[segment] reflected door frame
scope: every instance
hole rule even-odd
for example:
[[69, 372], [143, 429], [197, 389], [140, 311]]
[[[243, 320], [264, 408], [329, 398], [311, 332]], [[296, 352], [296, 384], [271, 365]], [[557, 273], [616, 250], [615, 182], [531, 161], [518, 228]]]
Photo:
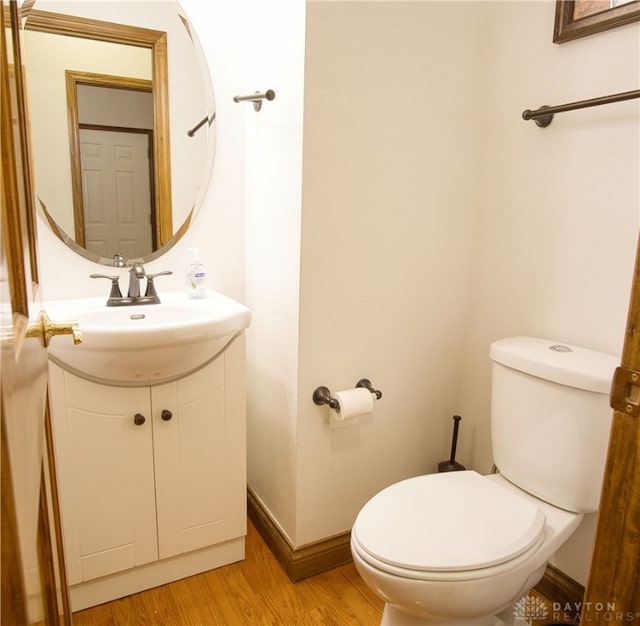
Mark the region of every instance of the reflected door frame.
[[160, 31], [123, 24], [114, 23], [32, 9], [28, 12], [25, 28], [34, 31], [148, 48], [151, 52], [154, 102], [154, 138], [153, 145], [154, 181], [154, 200], [158, 216], [156, 229], [159, 248], [169, 242], [173, 236], [171, 173], [170, 158], [170, 124], [169, 107], [167, 33]]
[[[66, 85], [69, 137], [71, 164], [75, 240], [82, 248], [87, 248], [84, 199], [86, 195], [83, 183], [82, 162], [81, 130], [89, 127], [81, 123], [78, 102], [78, 88], [82, 85], [112, 89], [118, 89], [132, 91], [152, 92], [153, 86], [152, 81], [127, 77], [66, 70]], [[158, 205], [153, 191], [156, 187], [154, 173], [156, 169], [154, 158], [156, 151], [152, 149], [149, 153], [151, 201], [151, 238], [152, 250], [148, 250], [146, 254], [150, 253], [161, 245], [164, 229], [173, 230], [171, 207], [165, 202]], [[118, 128], [122, 132], [141, 132], [141, 129]], [[155, 146], [154, 130], [150, 129], [150, 145]], [[143, 254], [133, 256], [125, 255], [125, 258], [137, 258]], [[113, 257], [113, 253], [109, 255], [99, 254], [97, 255]], [[118, 254], [124, 254], [123, 250], [118, 250]]]

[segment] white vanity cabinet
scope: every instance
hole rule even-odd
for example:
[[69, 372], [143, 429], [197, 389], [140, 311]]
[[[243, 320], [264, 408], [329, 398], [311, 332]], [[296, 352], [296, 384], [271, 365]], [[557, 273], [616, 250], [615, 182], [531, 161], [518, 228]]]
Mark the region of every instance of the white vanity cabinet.
[[117, 387], [86, 380], [51, 363], [50, 391], [65, 553], [73, 609], [76, 610], [244, 558], [246, 528], [245, 377], [244, 335], [237, 336], [218, 358], [201, 369], [179, 380], [147, 387]]

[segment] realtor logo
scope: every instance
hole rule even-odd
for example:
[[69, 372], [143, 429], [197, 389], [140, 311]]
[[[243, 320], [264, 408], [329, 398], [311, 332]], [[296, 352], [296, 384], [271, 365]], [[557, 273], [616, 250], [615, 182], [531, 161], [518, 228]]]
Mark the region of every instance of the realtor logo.
[[529, 621], [534, 620], [542, 620], [548, 617], [549, 614], [545, 604], [541, 599], [535, 596], [531, 596], [527, 595], [522, 597], [516, 604], [513, 612], [516, 619]]

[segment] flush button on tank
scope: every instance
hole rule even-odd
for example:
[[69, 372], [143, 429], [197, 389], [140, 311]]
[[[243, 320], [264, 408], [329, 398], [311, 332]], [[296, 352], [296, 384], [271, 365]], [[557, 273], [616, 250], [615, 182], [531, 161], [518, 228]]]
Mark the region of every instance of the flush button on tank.
[[572, 348], [568, 346], [560, 344], [555, 344], [550, 346], [549, 345], [549, 350], [566, 353], [567, 352], [573, 352]]

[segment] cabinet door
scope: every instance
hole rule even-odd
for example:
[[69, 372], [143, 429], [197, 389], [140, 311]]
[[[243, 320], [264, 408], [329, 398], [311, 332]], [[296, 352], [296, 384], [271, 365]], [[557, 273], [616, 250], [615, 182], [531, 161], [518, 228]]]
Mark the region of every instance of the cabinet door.
[[[216, 360], [201, 370], [182, 380], [152, 388], [156, 474], [159, 556], [164, 558], [218, 543], [246, 534], [245, 410], [244, 403], [244, 337], [240, 337]], [[171, 410], [171, 420], [162, 420], [162, 410]]]
[[[59, 461], [59, 479], [64, 537], [70, 585], [157, 560], [157, 548], [150, 393], [148, 388], [113, 388], [83, 380], [51, 365], [51, 392], [57, 457]], [[143, 424], [133, 423], [136, 412], [147, 418]]]

